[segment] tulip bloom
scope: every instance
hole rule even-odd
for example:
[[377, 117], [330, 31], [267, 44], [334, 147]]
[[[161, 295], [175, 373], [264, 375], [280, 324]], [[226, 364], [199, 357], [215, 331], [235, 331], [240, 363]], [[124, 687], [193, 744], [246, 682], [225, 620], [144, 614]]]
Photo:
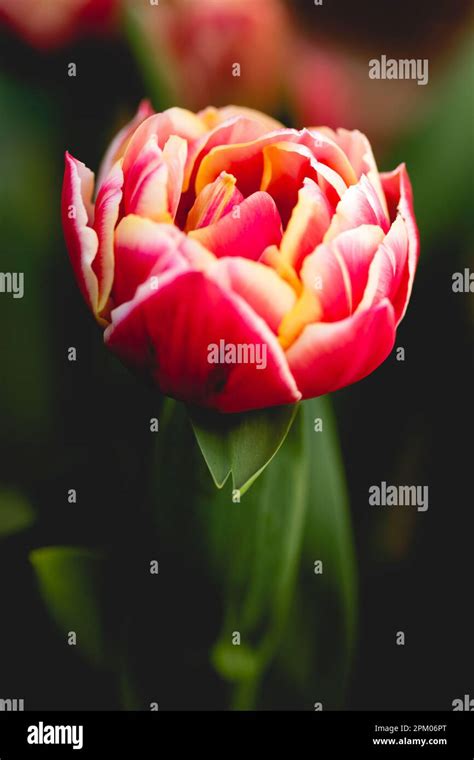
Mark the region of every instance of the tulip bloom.
[[132, 122], [119, 133], [106, 153], [94, 193], [94, 175], [85, 165], [67, 153], [63, 191], [63, 224], [72, 265], [84, 298], [105, 332], [105, 342], [126, 364], [153, 381], [166, 394], [196, 405], [234, 412], [290, 403], [332, 391], [364, 378], [385, 360], [394, 345], [396, 328], [405, 313], [412, 288], [419, 252], [419, 237], [414, 217], [410, 182], [404, 164], [389, 173], [379, 174], [367, 137], [357, 131], [321, 129], [288, 129], [262, 113], [233, 107], [209, 108], [197, 114], [176, 107], [155, 115], [144, 102]]
[[118, 0], [0, 0], [0, 20], [13, 27], [26, 42], [40, 49], [49, 49], [59, 47], [86, 30], [98, 31], [109, 28], [111, 24], [118, 5]]
[[181, 103], [192, 109], [204, 107], [209, 101], [219, 106], [230, 102], [245, 102], [246, 106], [256, 106], [270, 110], [277, 104], [281, 81], [281, 73], [285, 67], [287, 50], [289, 45], [291, 24], [283, 0], [181, 0], [168, 0], [158, 6], [142, 5], [136, 16], [141, 20], [143, 32], [149, 39], [150, 49], [155, 51], [155, 63]]
[[370, 79], [368, 75], [368, 64], [367, 59], [341, 49], [322, 38], [310, 42], [295, 34], [292, 43], [292, 53], [285, 71], [286, 87], [292, 110], [298, 125], [323, 123], [331, 127], [342, 126], [349, 128], [355, 126], [371, 135], [371, 139], [379, 145], [386, 144], [401, 132], [413, 121], [427, 97], [427, 88], [419, 87], [416, 80], [399, 79], [390, 81], [390, 87], [384, 79]]

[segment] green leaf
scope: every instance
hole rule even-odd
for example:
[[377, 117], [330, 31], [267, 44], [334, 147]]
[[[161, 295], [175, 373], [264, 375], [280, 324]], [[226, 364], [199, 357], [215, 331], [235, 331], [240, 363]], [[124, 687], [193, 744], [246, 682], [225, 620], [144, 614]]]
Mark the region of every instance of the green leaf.
[[[316, 682], [327, 704], [335, 704], [341, 701], [349, 666], [355, 625], [355, 574], [344, 472], [342, 468], [336, 433], [328, 399], [317, 399], [303, 402], [285, 443], [253, 488], [236, 504], [228, 485], [209, 499], [208, 493], [201, 499], [200, 512], [215, 576], [220, 581], [225, 608], [225, 617], [221, 633], [212, 651], [212, 662], [222, 677], [233, 682], [240, 681], [233, 704], [239, 707], [250, 707], [260, 681], [265, 687], [265, 674], [279, 667], [301, 692], [311, 692]], [[232, 635], [238, 631], [245, 651], [244, 661], [253, 663], [247, 670], [232, 659]], [[314, 560], [323, 560], [323, 575], [314, 575]], [[319, 417], [323, 419], [323, 432], [316, 432], [314, 420]], [[298, 663], [288, 657], [288, 641]]]
[[[343, 463], [340, 450], [335, 419], [329, 397], [320, 397], [311, 401], [306, 408], [307, 416], [307, 430], [313, 428], [311, 445], [312, 451], [311, 484], [312, 498], [311, 507], [308, 511], [305, 529], [304, 552], [311, 560], [321, 559], [323, 563], [330, 571], [329, 576], [337, 585], [341, 592], [346, 608], [349, 640], [354, 633], [355, 617], [355, 559], [350, 518], [349, 499]], [[314, 431], [314, 423], [317, 419], [322, 421], [323, 429], [320, 433]]]
[[236, 681], [252, 679], [257, 675], [259, 668], [258, 658], [256, 652], [250, 647], [243, 645], [234, 645], [230, 642], [220, 641], [213, 650], [212, 655], [212, 661], [217, 671], [225, 678], [230, 681]]
[[208, 539], [208, 548], [215, 574], [220, 580], [226, 608], [222, 632], [213, 650], [212, 661], [223, 678], [236, 681], [239, 670], [228, 667], [230, 654], [223, 658], [222, 652], [229, 653], [234, 632], [240, 632], [241, 645], [247, 653], [252, 652], [252, 674], [240, 671], [241, 680], [251, 679], [253, 683], [240, 690], [234, 702], [240, 707], [249, 707], [242, 699], [242, 693], [253, 698], [256, 685], [272, 658], [285, 625], [297, 573], [301, 549], [307, 491], [309, 459], [305, 456], [303, 414], [299, 411], [287, 439], [270, 466], [251, 490], [246, 493], [238, 503], [234, 503], [235, 493], [226, 488], [202, 499], [200, 513]]
[[299, 405], [293, 404], [238, 414], [226, 415], [202, 409], [190, 409], [189, 413], [198, 444], [217, 487], [222, 488], [231, 472], [234, 489], [239, 490], [242, 495], [247, 491], [271, 461], [282, 445], [291, 427]]
[[228, 417], [204, 410], [189, 408], [189, 414], [191, 422], [199, 447], [216, 486], [222, 489], [232, 469], [230, 439], [230, 422]]
[[3, 489], [0, 492], [0, 539], [22, 531], [31, 526], [35, 518], [34, 512], [31, 506], [24, 496], [15, 490]]
[[162, 45], [158, 46], [158, 40], [150, 35], [150, 31], [145, 27], [147, 15], [137, 8], [133, 8], [131, 3], [125, 3], [122, 9], [122, 25], [124, 34], [142, 76], [146, 88], [156, 110], [161, 111], [175, 105], [177, 101], [177, 88], [175, 80], [174, 67], [167, 61], [166, 52]]
[[[310, 498], [306, 516], [302, 554], [302, 564], [297, 592], [294, 597], [286, 631], [279, 654], [279, 663], [306, 699], [319, 697], [326, 707], [332, 709], [341, 706], [351, 664], [356, 631], [357, 599], [355, 559], [351, 528], [348, 493], [334, 416], [329, 398], [324, 396], [305, 403], [306, 430], [311, 439]], [[315, 573], [315, 562], [321, 562], [322, 573]], [[315, 424], [316, 419], [322, 421], [322, 430], [318, 432], [319, 423]], [[314, 684], [318, 684], [315, 696]]]
[[65, 637], [72, 631], [76, 633], [78, 649], [94, 664], [99, 666], [105, 663], [104, 628], [100, 598], [102, 576], [102, 558], [94, 552], [86, 549], [67, 547], [45, 547], [30, 552], [30, 560], [38, 580], [41, 595], [51, 615]]

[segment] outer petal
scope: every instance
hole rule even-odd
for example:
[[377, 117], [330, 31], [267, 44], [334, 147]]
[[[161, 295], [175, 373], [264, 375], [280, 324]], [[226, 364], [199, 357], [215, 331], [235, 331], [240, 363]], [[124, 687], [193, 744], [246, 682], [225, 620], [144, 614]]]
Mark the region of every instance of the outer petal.
[[295, 292], [287, 283], [283, 281], [275, 271], [267, 266], [258, 262], [239, 257], [226, 257], [217, 260], [212, 268], [208, 269], [208, 274], [224, 288], [232, 291], [242, 297], [253, 309], [257, 314], [263, 318], [274, 333], [278, 333], [278, 328], [283, 318], [293, 307], [296, 301]]
[[266, 247], [273, 244], [278, 244], [281, 239], [281, 220], [274, 201], [266, 192], [256, 192], [245, 200], [238, 206], [239, 216], [237, 217], [232, 213], [226, 215], [216, 223], [190, 232], [189, 236], [199, 242], [219, 257], [226, 256], [238, 256], [256, 260], [260, 257]]
[[138, 214], [159, 221], [169, 219], [168, 198], [168, 167], [163, 156], [163, 151], [158, 147], [156, 135], [152, 135], [142, 148], [135, 161], [126, 174], [124, 192], [124, 209], [126, 214]]
[[394, 307], [396, 323], [400, 321], [402, 313], [406, 305], [409, 276], [408, 267], [408, 235], [405, 223], [399, 215], [376, 253], [370, 267], [368, 280], [363, 299], [360, 303], [358, 309], [362, 310], [371, 307], [384, 298], [389, 298]]
[[322, 244], [304, 261], [301, 273], [302, 278], [308, 289], [317, 295], [321, 308], [321, 316], [327, 323], [343, 319], [352, 314], [352, 291], [349, 273], [342, 260], [330, 246]]
[[347, 156], [353, 168], [358, 179], [364, 174], [368, 176], [379, 197], [379, 199], [385, 212], [387, 211], [384, 194], [382, 190], [381, 182], [377, 166], [370, 143], [366, 136], [358, 130], [349, 130], [341, 128], [335, 132], [327, 128], [323, 128], [321, 131], [331, 136]]
[[393, 308], [388, 299], [384, 299], [375, 308], [359, 312], [339, 322], [313, 324], [306, 327], [301, 335], [288, 350], [286, 355], [289, 365], [303, 398], [315, 397], [338, 389], [362, 379], [373, 371], [386, 359], [393, 347], [395, 336], [395, 324]]
[[138, 287], [152, 275], [160, 281], [163, 276], [172, 272], [182, 272], [191, 268], [204, 269], [210, 266], [215, 260], [214, 256], [196, 242], [190, 239], [172, 225], [159, 223], [134, 215], [129, 215], [122, 219], [115, 232], [115, 276], [113, 290], [113, 299], [116, 306], [132, 299]]
[[381, 174], [382, 186], [386, 197], [392, 221], [397, 213], [401, 216], [405, 223], [408, 236], [408, 274], [404, 302], [401, 307], [399, 321], [404, 317], [411, 293], [419, 256], [419, 234], [414, 213], [412, 188], [404, 163], [392, 172]]
[[126, 124], [118, 133], [112, 141], [104, 156], [98, 175], [97, 182], [97, 188], [99, 188], [112, 167], [123, 155], [130, 139], [137, 128], [142, 122], [154, 113], [151, 103], [147, 100], [142, 100], [136, 114], [131, 121]]
[[357, 181], [358, 176], [348, 155], [337, 139], [333, 139], [324, 131], [303, 129], [300, 133], [299, 142], [309, 148], [319, 163], [325, 164], [339, 174], [344, 181], [345, 184], [349, 186]]
[[[187, 272], [177, 276], [173, 273], [166, 275], [155, 294], [140, 288], [133, 302], [122, 306], [112, 314], [112, 324], [105, 333], [106, 344], [128, 364], [151, 375], [164, 393], [194, 404], [216, 408], [224, 412], [236, 412], [297, 401], [300, 396], [287, 365], [284, 354], [275, 337], [262, 319], [238, 296], [226, 290], [200, 272]], [[220, 345], [221, 339], [227, 345], [251, 345], [266, 353], [266, 366], [259, 369], [255, 363], [212, 364], [208, 360], [211, 345]]]
[[302, 278], [307, 287], [316, 292], [323, 308], [323, 320], [331, 322], [345, 318], [355, 310], [363, 296], [367, 282], [370, 264], [384, 236], [382, 228], [372, 225], [363, 225], [355, 229], [344, 232], [329, 244], [322, 244], [304, 261], [301, 273]]
[[97, 233], [99, 242], [98, 251], [92, 265], [93, 270], [97, 277], [99, 293], [97, 310], [99, 314], [106, 308], [112, 287], [114, 275], [114, 231], [119, 215], [119, 209], [122, 197], [123, 175], [120, 160], [111, 170], [101, 186], [96, 200], [94, 226]]
[[145, 120], [135, 131], [125, 151], [123, 168], [125, 175], [134, 163], [143, 147], [153, 135], [156, 135], [158, 147], [163, 149], [168, 139], [173, 135], [180, 137], [191, 143], [204, 135], [207, 130], [201, 119], [190, 111], [179, 108], [170, 108], [163, 112], [154, 115]]
[[93, 210], [90, 202], [93, 190], [93, 174], [81, 163], [67, 153], [63, 187], [62, 212], [66, 241], [74, 271], [85, 300], [98, 319], [102, 322], [102, 313], [106, 314], [106, 309], [112, 285], [114, 269], [113, 235], [118, 216], [122, 193], [123, 176], [120, 161], [114, 166], [99, 191], [95, 207], [95, 218], [92, 225]]
[[97, 253], [99, 243], [97, 233], [89, 225], [89, 214], [91, 210], [91, 200], [94, 182], [94, 175], [85, 165], [66, 152], [65, 157], [65, 169], [62, 193], [62, 217], [64, 233], [71, 262], [82, 295], [93, 312], [97, 314], [98, 304], [98, 286], [97, 277], [92, 268], [92, 264]]
[[357, 184], [348, 188], [337, 205], [336, 210], [324, 238], [324, 242], [328, 242], [344, 231], [356, 228], [363, 224], [378, 225], [387, 233], [389, 226], [389, 219], [380, 202], [379, 197], [369, 179], [364, 174]]

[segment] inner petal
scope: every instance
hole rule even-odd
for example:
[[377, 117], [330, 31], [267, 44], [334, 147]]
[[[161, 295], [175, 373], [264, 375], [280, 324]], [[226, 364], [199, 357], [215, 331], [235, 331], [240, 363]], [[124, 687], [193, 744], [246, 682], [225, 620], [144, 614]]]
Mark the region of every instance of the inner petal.
[[187, 152], [186, 142], [178, 136], [171, 136], [167, 141], [162, 151], [158, 145], [156, 135], [152, 135], [141, 151], [133, 165], [126, 176], [125, 182], [123, 208], [124, 215], [131, 214], [136, 214], [158, 221], [165, 221], [170, 222], [174, 219], [181, 195]]
[[187, 217], [185, 231], [202, 228], [214, 223], [231, 211], [234, 207], [239, 205], [243, 200], [243, 195], [236, 187], [236, 178], [232, 175], [226, 172], [222, 172], [214, 182], [207, 186], [200, 192], [193, 205]]
[[326, 197], [319, 187], [313, 180], [307, 178], [303, 181], [303, 185], [298, 192], [298, 200], [292, 211], [289, 221], [283, 236], [280, 249], [282, 258], [292, 265], [296, 272], [299, 271], [304, 260], [322, 240], [324, 235], [328, 228], [331, 220], [331, 209]]
[[254, 260], [258, 260], [267, 246], [280, 243], [282, 234], [281, 219], [274, 201], [269, 194], [262, 192], [256, 192], [215, 223], [189, 232], [189, 237], [199, 242], [218, 257], [229, 256], [238, 256]]
[[311, 157], [301, 146], [287, 142], [281, 142], [266, 146], [263, 150], [263, 171], [260, 189], [265, 191], [272, 195], [278, 207], [284, 228], [285, 228], [290, 218], [292, 211], [298, 200], [298, 193], [303, 184], [305, 177], [311, 177], [317, 181], [317, 174], [310, 164]]

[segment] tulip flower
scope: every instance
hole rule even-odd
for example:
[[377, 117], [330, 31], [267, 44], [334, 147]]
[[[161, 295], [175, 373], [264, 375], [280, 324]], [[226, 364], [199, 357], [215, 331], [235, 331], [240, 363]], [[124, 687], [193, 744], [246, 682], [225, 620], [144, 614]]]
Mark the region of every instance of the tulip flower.
[[385, 79], [370, 79], [368, 59], [338, 47], [322, 37], [309, 41], [296, 34], [292, 38], [292, 53], [285, 71], [287, 93], [297, 125], [323, 123], [333, 128], [340, 126], [347, 128], [357, 127], [363, 131], [370, 132], [372, 141], [383, 147], [401, 133], [419, 114], [427, 99], [427, 88], [419, 87], [416, 80], [399, 79], [390, 81], [388, 87]]
[[405, 164], [388, 173], [379, 173], [368, 139], [358, 131], [322, 129], [289, 129], [262, 113], [237, 107], [209, 108], [196, 114], [176, 107], [154, 115], [145, 102], [132, 122], [116, 137], [105, 157], [94, 192], [94, 173], [67, 152], [63, 190], [63, 225], [71, 262], [82, 294], [104, 331], [105, 343], [127, 365], [156, 384], [166, 394], [189, 403], [229, 413], [286, 404], [334, 391], [364, 378], [385, 360], [393, 348], [397, 326], [406, 312], [419, 255], [419, 238], [413, 210], [412, 191]]
[[276, 106], [288, 47], [291, 26], [283, 0], [171, 0], [154, 6], [145, 4], [137, 8], [133, 2], [129, 4], [140, 23], [142, 34], [146, 35], [154, 64], [160, 70], [163, 78], [180, 102], [193, 109], [202, 108], [210, 101], [219, 106], [230, 102], [241, 102], [248, 106], [264, 107], [270, 110]]
[[118, 0], [0, 0], [0, 21], [14, 28], [19, 35], [27, 42], [33, 46], [44, 50], [59, 47], [86, 30], [99, 31], [110, 27], [118, 5]]

